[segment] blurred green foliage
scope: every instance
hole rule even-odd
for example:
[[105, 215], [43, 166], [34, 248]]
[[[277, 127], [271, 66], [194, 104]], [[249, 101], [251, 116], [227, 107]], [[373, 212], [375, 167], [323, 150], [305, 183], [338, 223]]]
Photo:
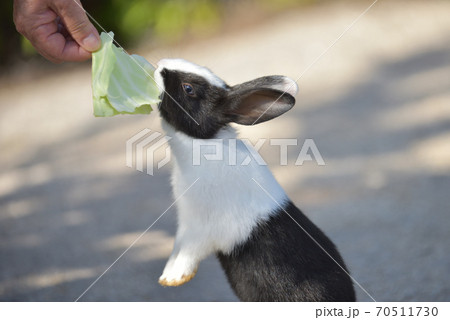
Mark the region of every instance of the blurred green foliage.
[[134, 43], [144, 35], [148, 34], [158, 41], [167, 42], [175, 42], [187, 35], [195, 36], [212, 33], [220, 26], [222, 7], [229, 1], [211, 0], [131, 0], [126, 1], [122, 0], [101, 0], [97, 1], [83, 2], [86, 10], [91, 13], [100, 25], [107, 31], [113, 31], [121, 44], [125, 45]]
[[[230, 14], [226, 9], [232, 2], [237, 8], [242, 0], [82, 0], [85, 9], [98, 23], [93, 22], [99, 31], [103, 28], [107, 31], [113, 31], [118, 42], [125, 46], [134, 44], [145, 35], [149, 38], [159, 43], [174, 43], [183, 39], [208, 35], [217, 31], [225, 18], [225, 13]], [[12, 0], [0, 1], [1, 30], [0, 35], [0, 64], [5, 65], [20, 59], [35, 54], [34, 50], [30, 43], [16, 32], [12, 17]], [[295, 5], [313, 2], [317, 0], [245, 0], [255, 6], [272, 11], [278, 11]]]

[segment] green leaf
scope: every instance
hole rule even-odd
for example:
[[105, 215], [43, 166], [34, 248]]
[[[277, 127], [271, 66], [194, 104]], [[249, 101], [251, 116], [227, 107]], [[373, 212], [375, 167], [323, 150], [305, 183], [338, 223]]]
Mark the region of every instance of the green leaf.
[[154, 80], [154, 74], [155, 68], [146, 60], [142, 57], [137, 55], [128, 55], [123, 49], [116, 47], [113, 43], [114, 34], [110, 32], [101, 34], [102, 45], [100, 49], [92, 54], [92, 81], [93, 97], [94, 115], [98, 117], [104, 117], [113, 116], [119, 114], [149, 114], [152, 110], [151, 105], [158, 104], [160, 92]]

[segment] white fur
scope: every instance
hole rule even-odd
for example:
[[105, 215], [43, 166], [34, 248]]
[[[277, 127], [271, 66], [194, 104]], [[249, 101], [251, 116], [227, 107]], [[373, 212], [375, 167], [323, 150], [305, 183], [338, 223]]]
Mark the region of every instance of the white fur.
[[163, 82], [160, 73], [161, 69], [174, 70], [179, 71], [187, 73], [195, 74], [207, 80], [211, 85], [223, 88], [226, 88], [226, 85], [224, 81], [212, 73], [208, 68], [199, 66], [188, 61], [181, 59], [163, 59], [158, 62], [158, 67], [155, 72], [155, 80], [160, 88], [164, 88]]
[[[246, 241], [258, 223], [267, 220], [279, 206], [251, 179], [253, 178], [267, 190], [278, 203], [283, 204], [287, 200], [287, 196], [266, 166], [257, 165], [256, 161], [251, 161], [247, 166], [239, 165], [250, 153], [241, 140], [236, 140], [237, 165], [229, 165], [229, 139], [236, 139], [236, 131], [230, 127], [220, 131], [216, 138], [223, 139], [223, 161], [202, 159], [201, 165], [193, 165], [193, 143], [194, 139], [180, 132], [175, 131], [172, 126], [163, 120], [163, 127], [168, 135], [172, 137], [169, 143], [175, 160], [172, 177], [172, 182], [174, 197], [178, 198], [198, 177], [200, 179], [177, 201], [178, 213], [178, 228], [173, 252], [160, 279], [164, 279], [168, 281], [179, 280], [184, 276], [194, 273], [200, 261], [210, 254], [219, 251], [229, 254], [235, 246]], [[202, 154], [213, 154], [215, 148], [207, 147], [201, 147]]]
[[161, 73], [160, 73], [163, 67], [162, 66], [158, 66], [154, 73], [154, 80], [156, 84], [160, 90], [160, 94], [161, 93], [165, 91], [165, 87], [163, 79]]

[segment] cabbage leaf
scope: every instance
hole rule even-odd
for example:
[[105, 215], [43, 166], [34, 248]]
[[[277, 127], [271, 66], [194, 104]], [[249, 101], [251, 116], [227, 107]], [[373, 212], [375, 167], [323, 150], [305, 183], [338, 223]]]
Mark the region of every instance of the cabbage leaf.
[[102, 44], [100, 49], [92, 54], [92, 83], [94, 115], [97, 117], [107, 117], [122, 114], [148, 114], [153, 110], [151, 105], [158, 104], [160, 92], [153, 78], [155, 69], [149, 62], [139, 55], [128, 55], [123, 49], [116, 47], [113, 43], [114, 34], [110, 32], [107, 34], [102, 31], [101, 38]]

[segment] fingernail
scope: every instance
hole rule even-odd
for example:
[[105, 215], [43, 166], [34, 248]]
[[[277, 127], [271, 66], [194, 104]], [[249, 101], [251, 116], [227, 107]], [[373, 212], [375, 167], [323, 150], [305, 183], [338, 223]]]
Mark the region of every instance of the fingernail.
[[98, 50], [100, 47], [101, 46], [99, 38], [94, 35], [95, 34], [90, 34], [89, 36], [85, 38], [82, 42], [84, 49], [85, 49], [92, 52]]

